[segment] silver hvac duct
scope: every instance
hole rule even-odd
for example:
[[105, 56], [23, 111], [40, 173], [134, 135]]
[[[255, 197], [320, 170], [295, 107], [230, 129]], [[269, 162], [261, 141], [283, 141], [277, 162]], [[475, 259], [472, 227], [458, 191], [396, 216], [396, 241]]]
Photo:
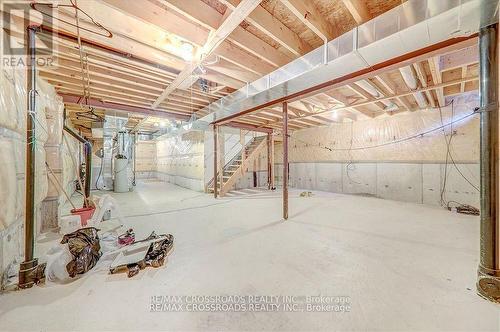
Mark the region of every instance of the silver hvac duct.
[[[369, 83], [365, 80], [361, 80], [354, 83], [359, 86], [361, 88], [366, 91], [375, 98], [377, 99], [379, 98], [383, 98], [384, 96], [381, 91], [379, 91], [376, 87]], [[398, 106], [389, 100], [382, 100], [381, 103], [385, 104], [385, 109], [383, 110], [389, 111], [393, 111], [398, 109]]]
[[[406, 66], [399, 69], [399, 70], [404, 80], [408, 87], [412, 90], [416, 90], [419, 86], [416, 78], [412, 68], [410, 66]], [[412, 94], [417, 102], [417, 103], [420, 108], [425, 108], [429, 105], [426, 98], [422, 92], [416, 92]]]

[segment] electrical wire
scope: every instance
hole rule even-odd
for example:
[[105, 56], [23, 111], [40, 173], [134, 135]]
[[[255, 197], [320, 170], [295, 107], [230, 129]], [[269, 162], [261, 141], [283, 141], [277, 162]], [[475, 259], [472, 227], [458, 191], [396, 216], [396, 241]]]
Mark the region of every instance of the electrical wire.
[[[456, 203], [457, 205], [455, 208], [458, 213], [468, 214], [475, 215], [479, 215], [479, 210], [471, 205], [461, 203], [454, 201], [446, 201], [446, 188], [448, 176], [448, 162], [451, 161], [454, 167], [466, 182], [479, 192], [479, 188], [474, 185], [461, 171], [455, 161], [451, 153], [451, 143], [454, 135], [453, 128], [453, 122], [450, 123], [450, 127], [449, 140], [447, 137], [443, 119], [442, 108], [438, 106], [440, 118], [441, 123], [443, 126], [442, 130], [446, 145], [446, 154], [445, 163], [443, 184], [441, 188], [440, 197], [440, 205], [445, 206], [448, 210], [452, 211], [453, 209], [450, 205], [450, 203]], [[451, 102], [451, 120], [454, 116], [454, 99]]]
[[[295, 141], [301, 142], [307, 146], [317, 147], [325, 149], [331, 152], [338, 151], [346, 151], [350, 154], [353, 150], [364, 150], [382, 147], [405, 142], [418, 138], [422, 138], [423, 136], [442, 129], [446, 144], [445, 173], [440, 200], [442, 206], [446, 206], [450, 211], [453, 208], [449, 204], [453, 202], [459, 205], [455, 208], [459, 213], [474, 214], [479, 211], [472, 206], [453, 201], [446, 202], [445, 195], [448, 173], [448, 164], [450, 160], [454, 167], [463, 179], [473, 188], [479, 192], [478, 186], [474, 185], [463, 173], [459, 168], [454, 159], [451, 150], [451, 144], [453, 136], [453, 124], [464, 120], [479, 113], [478, 108], [474, 109], [474, 111], [460, 118], [453, 120], [454, 116], [454, 100], [453, 100], [445, 106], [451, 105], [451, 121], [445, 124], [443, 118], [442, 110], [440, 106], [436, 107], [439, 109], [441, 126], [424, 131], [420, 133], [396, 140], [379, 144], [369, 146], [357, 147], [352, 148], [353, 140], [352, 124], [351, 127], [351, 135], [350, 146], [347, 148], [334, 148], [322, 145], [321, 143], [317, 146], [303, 140], [295, 138], [290, 135], [287, 136]], [[349, 176], [349, 165], [352, 164], [352, 156], [346, 168], [347, 174], [351, 182], [355, 182]], [[445, 128], [449, 126], [450, 128], [450, 136], [448, 140]]]
[[292, 137], [289, 135], [287, 136], [291, 139], [302, 143], [308, 145], [325, 149], [331, 152], [338, 151], [352, 151], [372, 149], [395, 144], [401, 143], [418, 138], [421, 138], [426, 135], [436, 131], [440, 130], [445, 127], [450, 125], [464, 120], [479, 113], [479, 112], [475, 111], [462, 117], [458, 119], [451, 121], [444, 125], [416, 134], [400, 139], [375, 145], [358, 147], [348, 148], [334, 148], [322, 145], [317, 146], [311, 145], [311, 143]]
[[352, 150], [354, 135], [353, 128], [354, 122], [351, 122], [351, 128], [350, 132], [351, 132], [350, 144], [348, 152], [349, 157], [349, 161], [346, 166], [346, 174], [350, 182], [360, 185], [362, 183], [352, 179], [350, 175], [350, 171], [354, 171], [356, 170], [356, 166], [353, 159]]

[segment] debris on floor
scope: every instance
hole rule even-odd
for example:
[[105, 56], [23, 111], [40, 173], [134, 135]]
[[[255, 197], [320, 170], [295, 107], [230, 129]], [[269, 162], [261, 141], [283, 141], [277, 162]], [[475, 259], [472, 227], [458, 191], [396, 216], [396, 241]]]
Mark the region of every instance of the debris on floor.
[[113, 274], [126, 270], [129, 278], [134, 276], [147, 266], [158, 267], [163, 265], [166, 257], [172, 249], [174, 237], [170, 234], [156, 235], [154, 231], [148, 238], [134, 243], [127, 246], [122, 250], [111, 264], [110, 269], [110, 273]]
[[314, 194], [310, 191], [305, 191], [300, 193], [300, 197], [312, 197], [313, 195]]
[[447, 208], [449, 211], [456, 212], [461, 214], [474, 215], [479, 216], [481, 211], [477, 208], [473, 206], [466, 204], [456, 203], [459, 205], [453, 206], [451, 206], [451, 203], [455, 203], [456, 202], [451, 201], [450, 203], [449, 201]]
[[67, 243], [69, 251], [72, 254], [73, 258], [66, 266], [69, 276], [72, 278], [78, 274], [82, 274], [93, 268], [97, 263], [102, 254], [100, 244], [99, 245], [98, 229], [91, 227], [80, 229], [63, 237], [61, 244]]
[[123, 246], [124, 245], [128, 245], [132, 244], [135, 240], [135, 234], [133, 231], [133, 229], [129, 228], [125, 233], [118, 236], [118, 244]]

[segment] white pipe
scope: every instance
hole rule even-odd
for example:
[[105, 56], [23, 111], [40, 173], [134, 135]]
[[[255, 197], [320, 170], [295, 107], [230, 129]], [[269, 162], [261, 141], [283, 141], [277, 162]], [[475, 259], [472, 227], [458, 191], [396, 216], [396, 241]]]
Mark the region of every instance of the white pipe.
[[[410, 66], [406, 66], [399, 69], [402, 76], [404, 80], [408, 87], [412, 90], [416, 90], [418, 87], [417, 81], [413, 72], [412, 68]], [[415, 98], [419, 107], [421, 108], [425, 108], [428, 106], [427, 101], [425, 97], [422, 92], [417, 92], [413, 94]]]

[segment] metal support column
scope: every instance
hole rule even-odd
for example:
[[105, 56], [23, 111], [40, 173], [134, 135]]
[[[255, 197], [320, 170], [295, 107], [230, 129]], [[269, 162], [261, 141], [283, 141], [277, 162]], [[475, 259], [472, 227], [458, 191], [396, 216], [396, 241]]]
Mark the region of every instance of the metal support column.
[[271, 139], [270, 148], [271, 152], [270, 154], [271, 160], [270, 164], [271, 168], [270, 172], [271, 180], [271, 188], [273, 191], [276, 187], [275, 184], [275, 176], [274, 153], [274, 141], [273, 134], [271, 134]]
[[498, 78], [498, 23], [481, 28], [479, 33], [480, 99], [481, 112], [480, 121], [480, 178], [481, 182], [480, 197], [481, 216], [480, 231], [480, 260], [478, 271], [477, 291], [479, 295], [491, 301], [500, 302], [500, 276], [499, 247], [499, 191], [500, 180], [499, 165], [499, 110], [498, 95], [499, 91]]
[[36, 28], [37, 27], [27, 27], [27, 53], [29, 58], [27, 62], [27, 102], [28, 108], [26, 134], [26, 163], [25, 186], [25, 222], [24, 229], [25, 233], [24, 244], [24, 248], [25, 260], [20, 265], [18, 286], [21, 288], [29, 288], [44, 279], [44, 274], [45, 264], [38, 265], [38, 259], [34, 258], [35, 230], [35, 193], [36, 159], [36, 128], [35, 124], [36, 108]]
[[267, 178], [268, 190], [272, 189], [271, 188], [271, 144], [272, 136], [269, 132], [267, 135]]
[[288, 111], [287, 102], [284, 102], [283, 105], [283, 217], [286, 221], [288, 218]]
[[218, 194], [218, 128], [214, 123], [213, 131], [214, 137], [213, 135], [214, 145], [214, 152], [213, 156], [214, 164], [214, 173], [213, 182], [214, 198], [217, 198]]

